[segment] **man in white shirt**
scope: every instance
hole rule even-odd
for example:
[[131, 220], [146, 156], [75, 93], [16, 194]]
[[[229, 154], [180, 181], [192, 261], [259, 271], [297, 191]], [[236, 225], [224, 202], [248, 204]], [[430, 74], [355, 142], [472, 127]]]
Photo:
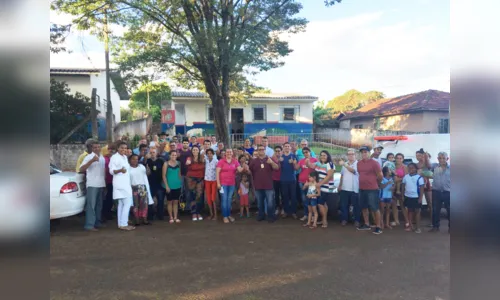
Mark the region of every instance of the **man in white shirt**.
[[342, 159], [338, 164], [342, 166], [340, 183], [338, 189], [340, 199], [341, 221], [342, 226], [346, 225], [348, 221], [350, 203], [353, 207], [353, 213], [355, 221], [355, 226], [358, 227], [360, 223], [361, 211], [359, 200], [359, 176], [357, 170], [357, 166], [356, 153], [355, 149], [348, 149], [347, 154], [348, 159], [345, 163]]
[[269, 148], [269, 143], [267, 135], [262, 138], [262, 143], [265, 148], [265, 152], [266, 156], [270, 157], [274, 156], [274, 151], [270, 146]]
[[101, 147], [95, 140], [90, 146], [92, 150], [84, 159], [80, 167], [80, 172], [86, 172], [86, 185], [87, 189], [85, 211], [85, 224], [84, 229], [90, 231], [98, 231], [97, 228], [102, 227], [101, 220], [101, 216], [103, 200], [103, 194], [105, 186], [105, 159], [100, 154]]
[[372, 159], [378, 162], [381, 168], [382, 168], [382, 158], [380, 156], [383, 149], [383, 146], [379, 144], [378, 145], [377, 144], [373, 150]]

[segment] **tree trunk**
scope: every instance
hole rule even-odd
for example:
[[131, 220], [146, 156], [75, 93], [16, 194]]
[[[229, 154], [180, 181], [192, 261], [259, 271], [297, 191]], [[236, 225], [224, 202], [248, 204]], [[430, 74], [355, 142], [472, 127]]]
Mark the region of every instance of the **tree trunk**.
[[229, 137], [228, 116], [226, 110], [223, 103], [223, 98], [221, 94], [219, 94], [214, 97], [211, 95], [214, 117], [214, 124], [217, 140], [223, 142], [228, 148], [230, 144], [229, 141]]

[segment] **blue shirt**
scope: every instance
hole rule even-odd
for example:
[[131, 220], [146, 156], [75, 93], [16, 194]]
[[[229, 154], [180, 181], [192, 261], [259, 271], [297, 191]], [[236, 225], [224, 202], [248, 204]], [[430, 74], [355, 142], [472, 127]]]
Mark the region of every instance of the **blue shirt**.
[[296, 181], [296, 179], [294, 167], [293, 163], [289, 163], [289, 159], [297, 159], [295, 155], [291, 153], [287, 156], [283, 154], [282, 156], [283, 160], [280, 164], [281, 173], [280, 178], [281, 181], [292, 182]]
[[253, 155], [255, 149], [252, 147], [248, 148], [245, 148], [246, 153], [247, 152], [251, 155]]
[[139, 148], [138, 147], [132, 150], [133, 154], [138, 155], [139, 155], [140, 151], [139, 153]]
[[392, 190], [391, 190], [394, 183], [392, 179], [388, 179], [384, 177], [381, 183], [384, 184], [391, 182], [384, 188], [383, 188], [381, 192], [382, 194], [381, 198], [386, 199], [392, 199]]

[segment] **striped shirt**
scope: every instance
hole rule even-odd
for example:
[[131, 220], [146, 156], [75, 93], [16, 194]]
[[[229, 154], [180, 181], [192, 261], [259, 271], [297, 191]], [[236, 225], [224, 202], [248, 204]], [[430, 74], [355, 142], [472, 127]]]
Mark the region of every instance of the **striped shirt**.
[[[326, 178], [329, 170], [333, 169], [334, 171], [335, 167], [335, 166], [332, 162], [324, 164], [318, 161], [317, 163], [316, 161], [316, 167], [315, 169], [319, 176], [319, 180], [320, 182]], [[332, 177], [328, 183], [321, 186], [321, 192], [332, 193], [333, 193], [335, 187], [334, 182], [334, 180], [333, 175]]]

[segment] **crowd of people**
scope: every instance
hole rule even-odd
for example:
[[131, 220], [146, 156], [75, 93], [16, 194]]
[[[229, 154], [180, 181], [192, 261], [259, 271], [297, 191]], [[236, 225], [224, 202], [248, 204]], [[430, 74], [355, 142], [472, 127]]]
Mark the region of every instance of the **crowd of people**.
[[[141, 225], [150, 225], [155, 220], [165, 220], [165, 202], [169, 224], [180, 224], [179, 209], [188, 210], [194, 223], [205, 219], [216, 221], [220, 210], [224, 224], [235, 222], [232, 212], [232, 201], [239, 202], [239, 218], [251, 218], [250, 199], [255, 199], [258, 209], [257, 220], [273, 223], [279, 218], [289, 217], [302, 221], [304, 226], [312, 229], [328, 227], [328, 206], [335, 202], [335, 193], [339, 195], [340, 224], [345, 227], [351, 220], [357, 230], [370, 230], [375, 234], [381, 234], [383, 229], [403, 225], [406, 231], [421, 233], [420, 212], [424, 195], [432, 217], [431, 232], [439, 232], [441, 207], [446, 207], [449, 232], [450, 206], [450, 169], [447, 152], [440, 152], [437, 157], [438, 163], [432, 164], [428, 153], [423, 148], [416, 152], [417, 163], [404, 164], [404, 155], [389, 153], [384, 161], [380, 156], [383, 147], [378, 145], [372, 150], [366, 146], [347, 150], [347, 159], [338, 160], [341, 177], [337, 187], [334, 182], [335, 165], [329, 152], [323, 149], [318, 155], [308, 147], [308, 141], [304, 139], [298, 144], [293, 141], [270, 147], [268, 137], [262, 137], [261, 144], [254, 145], [250, 139], [245, 140], [243, 146], [236, 148], [227, 148], [213, 136], [199, 144], [196, 136], [182, 138], [161, 133], [150, 138], [140, 140], [137, 148], [131, 149], [127, 137], [101, 148], [97, 141], [90, 139], [86, 142], [86, 150], [79, 158], [76, 166], [77, 172], [85, 173], [87, 186], [84, 229], [97, 232], [104, 222], [113, 220], [115, 210], [119, 229], [129, 231]], [[299, 203], [303, 209], [303, 215], [299, 220], [298, 213]], [[404, 220], [400, 222], [398, 204], [401, 209]], [[330, 207], [336, 212], [338, 207]], [[361, 159], [357, 159], [358, 151]]]

